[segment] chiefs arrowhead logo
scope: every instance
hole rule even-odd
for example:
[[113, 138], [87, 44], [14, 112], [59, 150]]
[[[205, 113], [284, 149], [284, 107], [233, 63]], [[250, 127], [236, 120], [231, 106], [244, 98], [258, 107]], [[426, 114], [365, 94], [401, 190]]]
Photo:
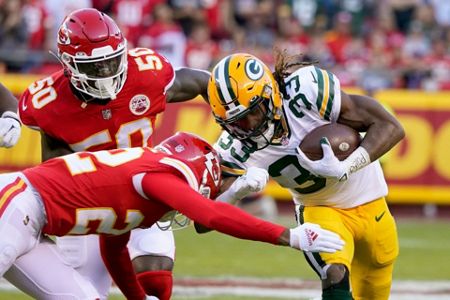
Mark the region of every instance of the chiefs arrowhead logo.
[[60, 44], [66, 45], [70, 44], [69, 30], [68, 29], [65, 23], [61, 26], [61, 27], [58, 33], [58, 41], [56, 41]]

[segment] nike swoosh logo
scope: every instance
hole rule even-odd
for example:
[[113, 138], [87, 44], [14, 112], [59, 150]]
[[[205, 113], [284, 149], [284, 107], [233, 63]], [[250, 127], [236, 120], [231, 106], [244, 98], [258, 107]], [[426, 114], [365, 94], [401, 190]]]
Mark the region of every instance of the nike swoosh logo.
[[22, 103], [22, 109], [24, 112], [27, 108], [27, 106], [24, 100]]
[[383, 211], [379, 216], [375, 216], [375, 221], [378, 222], [381, 220], [384, 215], [386, 211]]

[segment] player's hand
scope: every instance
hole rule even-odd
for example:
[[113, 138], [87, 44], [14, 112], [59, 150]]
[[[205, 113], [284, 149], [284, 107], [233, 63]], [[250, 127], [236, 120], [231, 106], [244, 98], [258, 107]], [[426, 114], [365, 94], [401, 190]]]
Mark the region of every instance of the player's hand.
[[305, 223], [295, 228], [290, 229], [290, 246], [294, 248], [299, 249], [303, 251], [316, 252], [320, 252], [333, 253], [337, 251], [342, 250], [345, 243], [337, 234], [328, 230], [320, 228], [320, 225], [311, 223]]
[[255, 167], [249, 167], [244, 175], [237, 178], [229, 188], [229, 190], [232, 194], [234, 199], [239, 200], [247, 196], [252, 193], [262, 191], [265, 187], [269, 179], [269, 175], [267, 170], [261, 168]]
[[149, 296], [147, 295], [145, 299], [146, 300], [158, 300], [160, 299], [154, 296]]
[[345, 160], [341, 161], [335, 156], [332, 148], [327, 138], [325, 136], [321, 141], [321, 145], [323, 153], [323, 158], [315, 161], [311, 160], [303, 153], [299, 147], [297, 149], [299, 156], [299, 161], [302, 166], [315, 175], [323, 177], [336, 179], [340, 181], [347, 180], [349, 175], [370, 163], [370, 158], [365, 148], [359, 147], [348, 157]]
[[18, 120], [18, 116], [12, 112], [8, 111], [4, 113], [0, 119], [0, 147], [4, 147], [9, 148], [14, 146], [18, 141], [20, 137], [21, 131], [21, 125]]

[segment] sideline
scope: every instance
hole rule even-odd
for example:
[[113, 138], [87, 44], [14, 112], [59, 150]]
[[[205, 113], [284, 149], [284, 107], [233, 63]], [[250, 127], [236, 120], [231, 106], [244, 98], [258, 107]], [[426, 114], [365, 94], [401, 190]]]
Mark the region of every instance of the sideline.
[[[247, 277], [219, 277], [211, 278], [184, 277], [175, 279], [173, 295], [191, 298], [201, 298], [206, 299], [209, 297], [221, 295], [256, 297], [276, 299], [320, 299], [320, 288], [318, 282], [310, 280], [303, 280], [288, 278], [282, 278], [266, 279]], [[394, 281], [390, 300], [450, 300], [450, 281], [418, 281], [406, 280], [404, 281]], [[12, 291], [17, 289], [4, 279], [0, 279], [0, 290], [7, 290]], [[117, 288], [112, 287], [111, 294], [121, 294]]]
[[[194, 297], [208, 297], [220, 295], [247, 296], [264, 297], [274, 299], [320, 299], [320, 287], [318, 281], [308, 280], [303, 280], [288, 278], [263, 279], [259, 278], [239, 277], [198, 278], [190, 277], [184, 277], [175, 280], [174, 295]], [[394, 281], [390, 300], [450, 300], [450, 281], [418, 281], [406, 280], [404, 281]]]

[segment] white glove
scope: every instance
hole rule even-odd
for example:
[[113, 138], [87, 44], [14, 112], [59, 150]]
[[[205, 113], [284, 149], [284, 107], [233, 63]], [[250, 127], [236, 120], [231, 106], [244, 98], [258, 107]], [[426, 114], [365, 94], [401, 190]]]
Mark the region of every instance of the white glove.
[[252, 193], [262, 191], [265, 187], [269, 179], [269, 175], [267, 170], [261, 168], [255, 167], [249, 167], [244, 175], [237, 178], [225, 192], [218, 196], [216, 200], [233, 204], [239, 200], [247, 196]]
[[160, 299], [154, 296], [149, 296], [147, 295], [145, 299], [146, 300], [158, 300]]
[[301, 151], [300, 147], [297, 148], [299, 161], [302, 166], [315, 175], [327, 178], [332, 178], [337, 179], [340, 181], [347, 180], [349, 175], [369, 164], [370, 164], [370, 157], [366, 150], [361, 146], [354, 150], [345, 160], [341, 161], [335, 156], [331, 146], [327, 138], [325, 136], [321, 141], [321, 145], [323, 153], [323, 158], [315, 161], [311, 160]]
[[295, 228], [290, 229], [290, 246], [297, 249], [304, 251], [315, 252], [320, 252], [333, 253], [337, 251], [342, 250], [345, 243], [337, 234], [328, 230], [320, 228], [320, 225], [311, 223], [305, 223]]
[[9, 111], [5, 111], [0, 119], [0, 147], [4, 147], [9, 148], [14, 146], [18, 141], [20, 137], [21, 131], [21, 124], [18, 117], [16, 113]]

